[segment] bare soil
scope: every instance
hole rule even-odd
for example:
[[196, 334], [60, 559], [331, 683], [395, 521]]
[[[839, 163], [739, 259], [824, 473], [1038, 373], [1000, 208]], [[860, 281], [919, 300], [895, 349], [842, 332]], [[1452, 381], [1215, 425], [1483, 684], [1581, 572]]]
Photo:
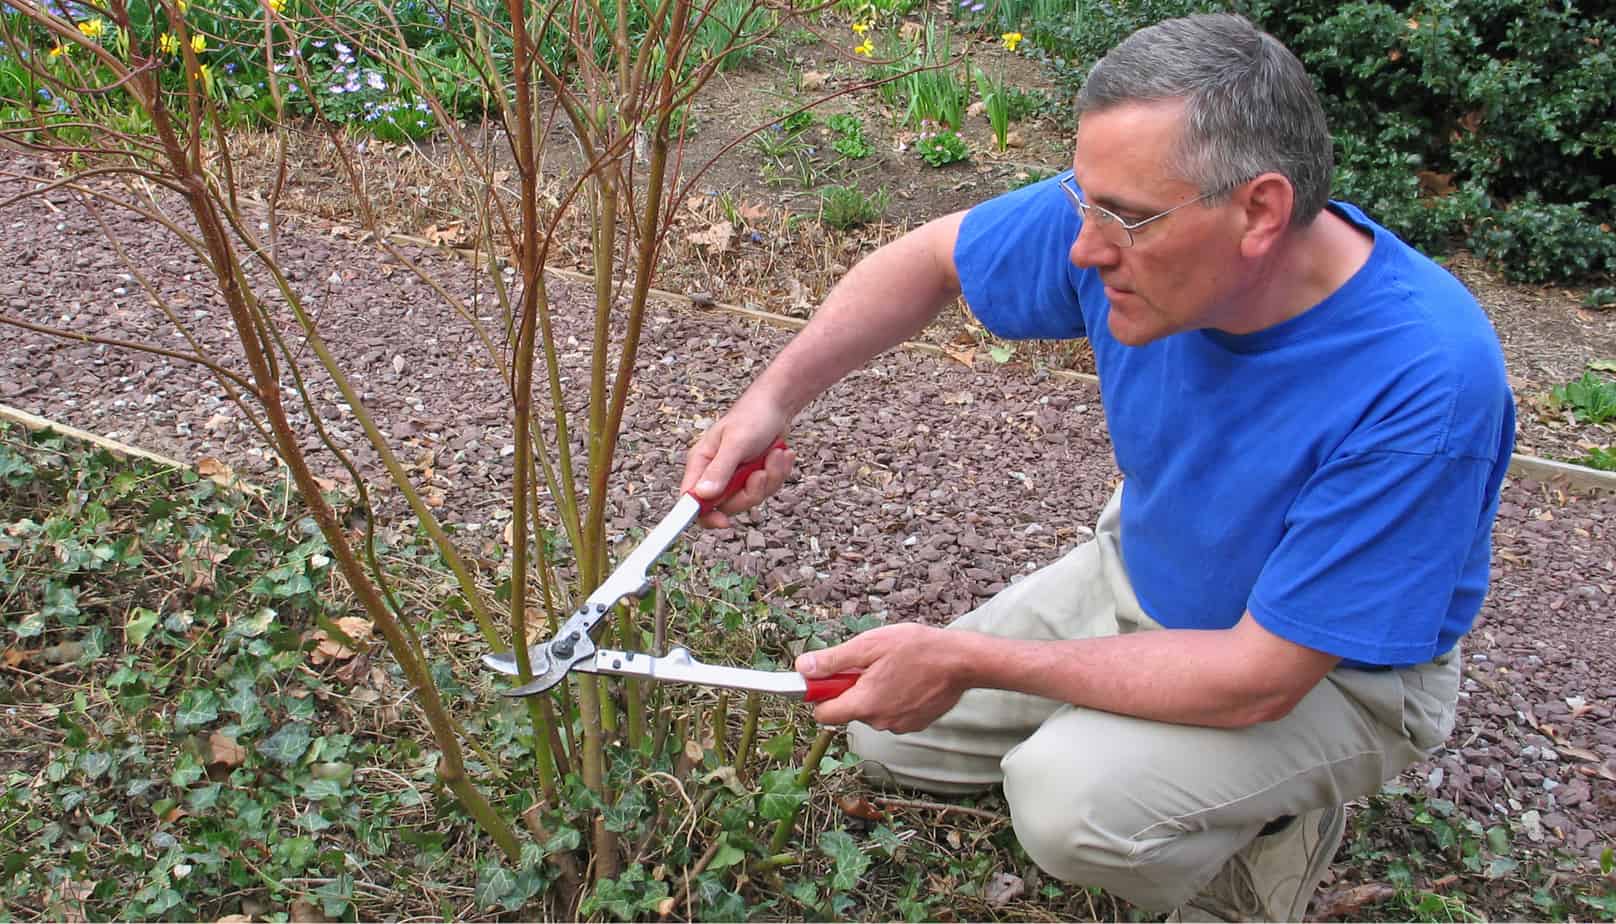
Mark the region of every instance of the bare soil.
[[[1023, 346], [1008, 364], [989, 360], [985, 335], [954, 314], [926, 335], [957, 356], [894, 351], [840, 383], [805, 412], [792, 435], [800, 459], [795, 480], [735, 530], [697, 534], [687, 547], [697, 562], [723, 560], [802, 612], [826, 620], [869, 612], [890, 620], [945, 622], [1083, 539], [1117, 478], [1095, 389], [1048, 374], [1049, 367], [1083, 368], [1083, 351], [1055, 345]], [[1496, 525], [1493, 590], [1464, 649], [1466, 677], [1459, 726], [1445, 749], [1406, 775], [1407, 784], [1487, 826], [1508, 821], [1527, 834], [1519, 849], [1572, 858], [1564, 876], [1592, 883], [1599, 853], [1616, 843], [1616, 686], [1616, 497], [1512, 478]], [[293, 216], [283, 229], [280, 259], [319, 311], [321, 331], [433, 504], [487, 566], [502, 560], [512, 434], [496, 362], [425, 284], [328, 217]], [[13, 205], [0, 215], [0, 313], [66, 331], [187, 349], [130, 274], [137, 266], [197, 333], [206, 355], [238, 372], [246, 369], [203, 265], [165, 233], [130, 213], [100, 214], [126, 249], [126, 265], [76, 198], [62, 191]], [[901, 228], [1001, 191], [1022, 167], [1021, 156], [934, 171], [899, 149], [896, 134], [882, 134], [879, 160], [861, 170], [895, 190], [891, 226], [836, 236], [785, 215], [813, 211], [805, 196], [763, 183], [754, 154], [738, 147], [702, 180], [706, 189], [769, 208], [721, 254], [675, 241], [672, 267], [659, 286], [801, 316], [847, 265]], [[263, 479], [278, 473], [245, 420], [204, 371], [181, 361], [0, 325], [0, 402], [182, 459], [212, 458]], [[637, 364], [612, 496], [610, 527], [620, 537], [661, 515], [679, 480], [684, 449], [789, 338], [780, 328], [672, 300], [654, 306]], [[1577, 291], [1509, 286], [1462, 257], [1452, 267], [1478, 294], [1498, 327], [1521, 408], [1520, 450], [1565, 459], [1616, 441], [1612, 428], [1576, 424], [1538, 399], [1597, 359], [1616, 357], [1616, 313], [1581, 310]], [[579, 411], [589, 363], [590, 291], [560, 280], [552, 288], [568, 405]], [[697, 114], [717, 148], [720, 125], [775, 111], [790, 88], [761, 71], [728, 77]], [[311, 384], [334, 441], [368, 474], [377, 462], [323, 374]], [[1061, 167], [1065, 134], [1052, 124], [1024, 124], [1027, 162]], [[450, 255], [419, 247], [409, 253], [459, 295], [473, 294], [472, 274]], [[0, 200], [54, 169], [20, 154], [0, 154]], [[302, 412], [295, 416], [326, 478], [347, 479]], [[1341, 856], [1334, 872], [1342, 890], [1376, 875]], [[690, 234], [706, 229], [717, 212], [691, 206], [679, 218]], [[838, 81], [835, 61], [805, 54], [795, 71], [821, 69]], [[309, 368], [314, 366], [293, 322], [280, 325]], [[317, 196], [321, 177], [304, 176], [302, 195]], [[971, 130], [983, 150], [985, 121]]]

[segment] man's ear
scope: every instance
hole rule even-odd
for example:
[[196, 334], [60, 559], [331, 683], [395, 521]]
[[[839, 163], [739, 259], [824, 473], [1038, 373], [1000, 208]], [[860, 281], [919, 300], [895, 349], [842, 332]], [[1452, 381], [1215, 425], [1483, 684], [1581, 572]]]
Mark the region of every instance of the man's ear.
[[1234, 194], [1234, 203], [1240, 207], [1243, 230], [1241, 244], [1242, 254], [1247, 257], [1260, 257], [1267, 253], [1283, 235], [1289, 226], [1294, 200], [1294, 189], [1288, 179], [1277, 173], [1265, 173], [1242, 185]]

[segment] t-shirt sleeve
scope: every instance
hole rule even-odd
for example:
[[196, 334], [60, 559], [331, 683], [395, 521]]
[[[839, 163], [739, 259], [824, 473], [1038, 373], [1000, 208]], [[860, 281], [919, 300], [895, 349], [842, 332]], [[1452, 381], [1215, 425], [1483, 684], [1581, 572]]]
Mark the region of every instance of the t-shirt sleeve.
[[953, 254], [965, 300], [974, 314], [993, 335], [1006, 339], [1059, 339], [1085, 336], [1086, 329], [1074, 282], [1076, 270], [1067, 257], [1081, 223], [1063, 191], [1056, 185], [1064, 173], [994, 198], [971, 209], [962, 222]]
[[1286, 515], [1283, 538], [1262, 569], [1247, 605], [1253, 617], [1266, 629], [1297, 644], [1365, 663], [1391, 665], [1418, 664], [1440, 654], [1439, 636], [1456, 593], [1461, 592], [1468, 563], [1477, 555], [1486, 556], [1487, 529], [1477, 527], [1493, 515], [1488, 486], [1493, 466], [1491, 459], [1435, 453], [1370, 451], [1329, 460], [1310, 477]]

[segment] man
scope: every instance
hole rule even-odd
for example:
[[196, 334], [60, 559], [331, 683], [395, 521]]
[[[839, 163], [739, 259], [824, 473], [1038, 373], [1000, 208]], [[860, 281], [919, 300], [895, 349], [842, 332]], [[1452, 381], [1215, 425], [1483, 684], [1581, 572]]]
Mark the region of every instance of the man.
[[[1094, 67], [1081, 94], [1073, 171], [925, 225], [860, 262], [832, 292], [814, 319], [690, 451], [684, 487], [712, 497], [740, 461], [763, 450], [816, 395], [870, 358], [917, 332], [959, 293], [987, 328], [1002, 337], [1089, 337], [1123, 485], [1101, 516], [1093, 539], [943, 629], [910, 624], [883, 627], [797, 661], [805, 675], [862, 670], [860, 684], [815, 712], [821, 723], [851, 723], [851, 748], [897, 783], [950, 794], [1003, 785], [1019, 840], [1042, 869], [1064, 880], [1100, 886], [1148, 911], [1239, 919], [1300, 920], [1344, 833], [1342, 802], [1365, 794], [1438, 746], [1452, 729], [1460, 670], [1457, 641], [1470, 628], [1487, 587], [1491, 525], [1513, 441], [1514, 413], [1497, 339], [1478, 305], [1456, 280], [1349, 205], [1328, 201], [1332, 144], [1309, 78], [1282, 44], [1234, 15], [1169, 20], [1131, 36]], [[780, 487], [792, 456], [777, 450], [741, 494], [706, 522], [717, 527]]]

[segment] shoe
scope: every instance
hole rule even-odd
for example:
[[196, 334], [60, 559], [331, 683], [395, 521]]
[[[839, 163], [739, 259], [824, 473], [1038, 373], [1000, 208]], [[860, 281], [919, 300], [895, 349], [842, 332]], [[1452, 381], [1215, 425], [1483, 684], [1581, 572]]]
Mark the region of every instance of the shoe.
[[1169, 921], [1245, 921], [1300, 922], [1343, 837], [1345, 828], [1345, 814], [1341, 806], [1332, 806], [1305, 814], [1272, 834], [1261, 835], [1232, 857], [1194, 900], [1174, 912]]

